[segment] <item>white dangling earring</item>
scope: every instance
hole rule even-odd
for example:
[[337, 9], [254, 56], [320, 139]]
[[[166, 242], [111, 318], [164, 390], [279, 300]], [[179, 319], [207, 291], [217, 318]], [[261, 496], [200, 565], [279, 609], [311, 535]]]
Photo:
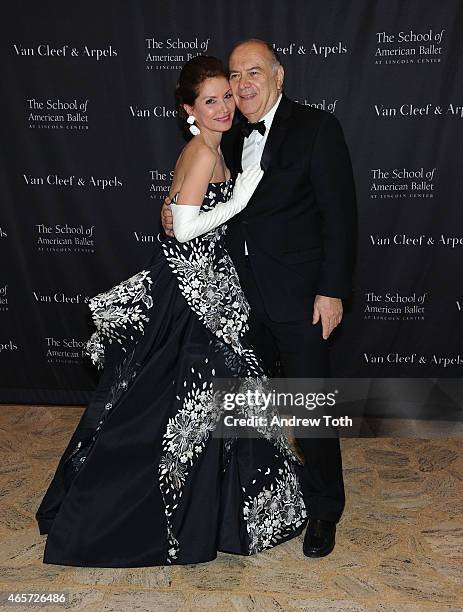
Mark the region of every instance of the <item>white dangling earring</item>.
[[195, 120], [196, 120], [194, 116], [193, 115], [189, 115], [187, 119], [187, 123], [190, 125], [189, 130], [194, 136], [198, 135], [200, 132], [199, 128], [195, 125], [194, 124]]

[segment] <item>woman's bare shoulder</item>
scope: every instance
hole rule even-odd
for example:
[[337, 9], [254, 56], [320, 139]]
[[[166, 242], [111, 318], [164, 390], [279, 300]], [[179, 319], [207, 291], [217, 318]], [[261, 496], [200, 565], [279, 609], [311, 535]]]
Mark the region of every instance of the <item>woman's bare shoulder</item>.
[[217, 159], [217, 155], [211, 147], [200, 141], [196, 141], [193, 139], [183, 149], [178, 161], [183, 168], [192, 165], [196, 166], [198, 163], [215, 164]]
[[199, 171], [203, 173], [212, 175], [217, 161], [217, 155], [209, 146], [202, 142], [198, 142], [193, 139], [183, 148], [180, 154], [175, 167], [174, 177], [170, 191], [174, 193], [179, 191], [186, 177], [190, 175], [195, 174]]

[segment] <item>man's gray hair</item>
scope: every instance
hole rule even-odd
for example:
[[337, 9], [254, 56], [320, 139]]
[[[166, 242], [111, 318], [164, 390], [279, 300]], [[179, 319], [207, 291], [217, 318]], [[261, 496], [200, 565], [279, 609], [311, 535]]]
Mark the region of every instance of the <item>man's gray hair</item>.
[[278, 53], [270, 43], [262, 39], [256, 38], [249, 38], [240, 41], [234, 45], [229, 55], [231, 56], [234, 51], [240, 46], [249, 43], [257, 43], [263, 45], [268, 51], [270, 55], [272, 60], [272, 65], [274, 74], [279, 66], [282, 66], [282, 62]]

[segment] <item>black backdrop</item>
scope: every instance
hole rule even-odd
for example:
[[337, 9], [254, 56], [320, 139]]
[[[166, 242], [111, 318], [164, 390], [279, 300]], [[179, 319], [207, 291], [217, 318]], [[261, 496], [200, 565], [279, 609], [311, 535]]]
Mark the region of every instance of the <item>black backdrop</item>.
[[12, 2], [2, 19], [2, 153], [0, 236], [0, 401], [26, 403], [85, 403], [98, 375], [82, 351], [92, 329], [86, 303], [88, 298], [138, 271], [157, 244], [160, 205], [182, 142], [175, 115], [173, 91], [180, 66], [192, 56], [203, 52], [225, 58], [233, 42], [250, 36], [265, 38], [279, 48], [286, 69], [285, 92], [295, 100], [334, 112], [342, 123], [352, 157], [358, 193], [360, 232], [355, 298], [332, 342], [333, 372], [336, 376], [460, 377], [463, 365], [462, 336], [463, 293], [462, 284], [463, 225], [462, 194], [463, 119], [462, 4], [457, 1], [354, 0], [349, 2], [219, 0], [104, 2]]

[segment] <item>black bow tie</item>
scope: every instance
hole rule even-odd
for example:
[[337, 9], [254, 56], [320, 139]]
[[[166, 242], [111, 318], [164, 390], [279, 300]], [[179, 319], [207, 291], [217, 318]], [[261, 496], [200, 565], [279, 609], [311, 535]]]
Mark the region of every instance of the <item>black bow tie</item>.
[[261, 135], [264, 135], [266, 130], [265, 122], [262, 120], [256, 123], [246, 123], [241, 126], [242, 131], [245, 137], [247, 137], [251, 134], [253, 130], [257, 130]]

